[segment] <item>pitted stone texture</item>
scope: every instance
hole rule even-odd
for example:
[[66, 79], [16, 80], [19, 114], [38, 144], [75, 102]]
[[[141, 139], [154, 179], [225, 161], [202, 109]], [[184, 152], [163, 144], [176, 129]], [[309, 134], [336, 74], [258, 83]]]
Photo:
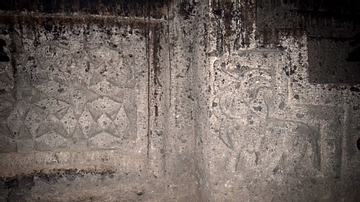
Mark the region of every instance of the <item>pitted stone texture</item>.
[[[297, 121], [280, 120], [274, 119], [269, 109], [273, 101], [273, 94], [274, 84], [271, 71], [262, 69], [254, 69], [250, 68], [237, 73], [237, 78], [221, 68], [216, 68], [215, 74], [221, 74], [221, 71], [225, 72], [223, 79], [219, 79], [215, 76], [214, 86], [221, 86], [224, 80], [232, 81], [227, 86], [223, 87], [220, 91], [215, 93], [212, 109], [216, 118], [215, 125], [219, 124], [217, 129], [214, 130], [227, 147], [235, 151], [242, 150], [245, 145], [249, 146], [249, 143], [261, 142], [268, 137], [276, 138], [267, 143], [263, 143], [261, 147], [268, 148], [270, 151], [273, 146], [279, 148], [283, 144], [284, 148], [278, 151], [284, 152], [292, 148], [291, 144], [299, 144], [295, 142], [304, 142], [296, 140], [298, 138], [304, 138], [309, 140], [305, 142], [312, 142], [309, 148], [313, 158], [319, 158], [317, 140], [317, 132], [305, 124]], [[260, 156], [270, 152], [261, 152], [263, 148], [253, 145], [251, 151], [257, 157], [253, 159], [256, 163], [261, 162]], [[291, 154], [296, 153], [301, 156], [292, 159], [297, 162], [301, 161], [304, 151], [299, 151], [272, 155], [273, 158], [282, 158]], [[238, 154], [234, 154], [235, 163], [231, 166], [230, 170], [236, 170], [237, 165], [245, 165], [239, 162], [239, 156], [245, 156]], [[318, 162], [312, 162], [315, 164], [310, 163], [313, 167], [318, 168]], [[256, 138], [253, 140], [246, 140], [247, 137]], [[264, 163], [264, 167], [270, 166], [270, 163]], [[272, 170], [281, 165], [273, 165]], [[272, 159], [271, 155], [264, 159]], [[273, 159], [271, 163], [278, 162]], [[279, 139], [282, 143], [276, 143]], [[302, 130], [300, 133], [295, 130]], [[277, 128], [282, 129], [277, 132]], [[286, 141], [286, 138], [291, 138]]]
[[[89, 27], [79, 25], [70, 27], [54, 24], [51, 30], [40, 27], [34, 30], [29, 26], [15, 27], [16, 33], [22, 33], [23, 53], [17, 55], [18, 65], [22, 66], [17, 71], [16, 101], [1, 102], [5, 117], [2, 121], [4, 137], [17, 142], [18, 151], [31, 151], [75, 149], [105, 148], [120, 149], [134, 148], [134, 141], [138, 139], [137, 132], [137, 116], [147, 111], [138, 112], [137, 103], [142, 104], [138, 99], [139, 94], [147, 94], [146, 88], [147, 74], [142, 74], [147, 71], [146, 50], [146, 41], [138, 30], [131, 28], [127, 25], [118, 27], [100, 27], [96, 25]], [[2, 64], [3, 85], [4, 91], [9, 91], [6, 95], [10, 96], [11, 84], [11, 73], [9, 65]], [[11, 150], [11, 146], [3, 151]], [[143, 140], [141, 146], [145, 146]], [[2, 97], [7, 98], [2, 93]]]
[[[306, 37], [299, 32], [288, 31], [290, 33], [283, 32], [279, 34], [281, 50], [259, 49], [240, 50], [223, 56], [210, 58], [212, 66], [210, 72], [212, 80], [210, 83], [212, 92], [209, 105], [211, 110], [210, 125], [212, 137], [208, 139], [208, 145], [217, 145], [206, 148], [209, 165], [207, 169], [209, 169], [212, 190], [217, 190], [218, 194], [211, 194], [215, 201], [224, 197], [230, 200], [239, 197], [260, 200], [277, 199], [285, 200], [288, 195], [282, 195], [284, 187], [293, 187], [292, 193], [300, 194], [299, 197], [305, 200], [316, 198], [317, 191], [307, 188], [315, 183], [325, 183], [314, 176], [326, 175], [329, 181], [340, 178], [342, 159], [341, 134], [344, 127], [340, 124], [344, 117], [344, 111], [341, 106], [335, 107], [326, 106], [319, 100], [311, 100], [311, 94], [306, 94], [308, 89], [295, 86], [296, 82], [313, 89], [322, 90], [309, 84], [305, 74], [307, 62], [307, 53], [306, 46], [301, 46], [302, 43], [306, 43]], [[267, 189], [273, 189], [275, 193], [268, 193]], [[247, 55], [251, 55], [256, 58], [249, 59]], [[312, 101], [307, 103], [302, 97]], [[300, 193], [304, 191], [308, 193], [305, 195]], [[319, 186], [317, 190], [322, 190]]]
[[14, 87], [13, 73], [12, 68], [10, 64], [6, 62], [1, 62], [0, 65], [0, 86], [1, 92], [7, 92], [11, 91]]
[[[271, 16], [263, 21], [269, 25], [263, 31], [255, 20], [266, 16], [255, 14], [266, 1], [250, 1], [174, 2], [175, 6], [164, 19], [142, 18], [115, 18], [107, 16], [84, 16], [76, 14], [67, 16], [35, 16], [22, 13], [8, 18], [30, 18], [42, 23], [15, 23], [11, 30], [12, 38], [2, 30], [0, 38], [18, 49], [5, 52], [14, 59], [12, 63], [0, 64], [0, 168], [3, 176], [14, 176], [20, 173], [25, 173], [19, 188], [5, 186], [17, 184], [5, 180], [0, 182], [0, 190], [10, 200], [31, 195], [36, 200], [61, 200], [64, 196], [68, 201], [95, 200], [118, 201], [122, 197], [136, 201], [335, 201], [356, 200], [359, 184], [358, 175], [359, 153], [355, 143], [359, 137], [359, 85], [347, 86], [311, 83], [309, 58], [321, 55], [336, 55], [336, 49], [324, 54], [309, 55], [308, 31], [288, 26], [300, 23], [299, 19], [290, 18], [277, 22]], [[117, 171], [114, 176], [93, 171], [100, 168]], [[52, 174], [41, 178], [37, 169], [48, 171]], [[281, 25], [284, 21], [286, 29], [275, 29], [271, 23]], [[85, 168], [75, 175], [67, 168]], [[311, 16], [303, 20], [314, 21]]]

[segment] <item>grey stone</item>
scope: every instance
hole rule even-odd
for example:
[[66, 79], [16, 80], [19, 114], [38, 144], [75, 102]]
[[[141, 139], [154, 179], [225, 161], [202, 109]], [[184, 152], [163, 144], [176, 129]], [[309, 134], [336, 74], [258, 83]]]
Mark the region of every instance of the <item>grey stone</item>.
[[[12, 3], [4, 3], [0, 13], [0, 40], [6, 43], [2, 50], [10, 59], [0, 63], [0, 200], [9, 201], [356, 201], [359, 191], [359, 152], [356, 143], [359, 137], [359, 87], [356, 76], [358, 63], [349, 64], [341, 59], [346, 57], [350, 37], [360, 31], [359, 23], [346, 17], [346, 13], [319, 5], [323, 13], [331, 11], [330, 15], [319, 18], [309, 14], [319, 12], [308, 2], [301, 5], [293, 1], [166, 1], [128, 2], [86, 1], [37, 3], [17, 0]], [[345, 17], [342, 22], [335, 13]]]

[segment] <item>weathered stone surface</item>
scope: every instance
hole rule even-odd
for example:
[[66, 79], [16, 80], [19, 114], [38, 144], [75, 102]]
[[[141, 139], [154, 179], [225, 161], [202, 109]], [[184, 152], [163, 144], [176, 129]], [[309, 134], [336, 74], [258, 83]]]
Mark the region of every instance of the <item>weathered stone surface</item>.
[[[18, 61], [16, 96], [19, 107], [14, 107], [6, 119], [6, 124], [10, 133], [5, 136], [12, 136], [21, 144], [23, 140], [34, 140], [34, 150], [52, 150], [56, 148], [63, 150], [70, 147], [74, 149], [79, 145], [82, 150], [84, 144], [89, 148], [93, 147], [104, 148], [129, 148], [137, 138], [137, 113], [141, 113], [137, 108], [147, 103], [137, 97], [148, 92], [139, 90], [147, 83], [147, 75], [141, 73], [147, 71], [146, 64], [145, 39], [139, 34], [131, 34], [125, 37], [120, 34], [128, 32], [129, 26], [114, 28], [110, 27], [106, 34], [95, 24], [93, 28], [86, 28], [82, 26], [69, 28], [64, 27], [65, 32], [55, 33], [39, 27], [35, 34], [30, 33], [19, 36], [29, 41], [22, 49], [32, 51], [15, 54]], [[29, 27], [15, 28], [15, 33], [22, 33], [30, 31]], [[51, 40], [46, 39], [47, 35], [51, 36]], [[25, 102], [25, 106], [19, 103]]]
[[315, 83], [345, 83], [356, 84], [360, 81], [358, 79], [360, 64], [356, 62], [344, 62], [348, 58], [348, 54], [351, 52], [352, 48], [349, 44], [349, 41], [342, 41], [334, 42], [333, 40], [319, 39], [321, 40], [314, 39], [308, 42], [309, 52], [309, 64], [312, 68], [309, 71], [309, 78], [310, 82]]
[[[203, 2], [181, 1], [118, 1], [77, 1], [69, 7], [69, 1], [35, 2], [19, 1], [3, 4], [0, 8], [0, 134], [0, 200], [7, 201], [356, 201], [359, 193], [359, 150], [356, 145], [359, 138], [359, 91], [357, 69], [358, 63], [349, 64], [341, 59], [346, 57], [350, 36], [360, 30], [358, 20], [352, 20], [349, 15], [358, 16], [358, 11], [352, 10], [347, 13], [332, 6], [328, 7], [316, 1], [300, 4], [296, 1], [259, 1], [207, 1]], [[333, 22], [333, 29], [328, 29], [329, 22]], [[350, 0], [348, 5], [359, 5]]]

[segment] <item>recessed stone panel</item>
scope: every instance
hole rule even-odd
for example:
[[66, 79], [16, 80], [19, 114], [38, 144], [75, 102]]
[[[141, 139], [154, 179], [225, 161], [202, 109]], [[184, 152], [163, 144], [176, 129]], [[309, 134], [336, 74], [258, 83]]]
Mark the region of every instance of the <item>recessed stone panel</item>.
[[[5, 129], [3, 136], [12, 139], [6, 140], [9, 144], [4, 152], [12, 148], [10, 142], [16, 140], [18, 151], [33, 151], [77, 149], [81, 150], [94, 149], [120, 149], [127, 150], [131, 148], [146, 147], [146, 135], [147, 123], [143, 121], [139, 122], [137, 116], [147, 117], [147, 101], [141, 98], [147, 97], [147, 75], [148, 67], [146, 47], [147, 42], [140, 31], [130, 25], [115, 27], [94, 24], [90, 26], [80, 25], [72, 26], [54, 23], [51, 30], [40, 25], [36, 28], [27, 25], [21, 26], [15, 25], [13, 34], [22, 40], [21, 50], [14, 52], [13, 60], [17, 62], [15, 79], [19, 80], [16, 87], [16, 102], [2, 102], [3, 107], [14, 105], [2, 120]], [[6, 83], [12, 84], [4, 66], [3, 77], [4, 89], [7, 90]], [[141, 131], [136, 130], [140, 127]], [[8, 29], [4, 26], [4, 30]]]

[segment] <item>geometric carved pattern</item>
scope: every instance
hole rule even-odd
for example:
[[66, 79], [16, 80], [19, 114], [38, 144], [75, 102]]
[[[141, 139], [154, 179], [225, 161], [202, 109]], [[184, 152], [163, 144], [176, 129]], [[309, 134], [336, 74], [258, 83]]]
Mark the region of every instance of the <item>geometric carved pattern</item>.
[[[24, 93], [20, 96], [16, 95], [18, 102], [13, 102], [14, 106], [6, 116], [3, 127], [8, 130], [2, 133], [8, 138], [20, 141], [24, 140], [32, 142], [33, 146], [28, 146], [37, 150], [49, 150], [67, 148], [121, 148], [130, 143], [136, 136], [136, 118], [137, 114], [136, 109], [135, 90], [135, 57], [134, 52], [144, 58], [145, 50], [141, 51], [129, 49], [129, 45], [122, 45], [121, 40], [136, 40], [141, 37], [136, 36], [132, 39], [118, 33], [110, 36], [102, 31], [93, 30], [88, 33], [82, 29], [72, 28], [75, 29], [61, 34], [64, 36], [57, 36], [44, 30], [43, 35], [54, 39], [48, 40], [42, 38], [37, 45], [32, 38], [24, 43], [24, 49], [28, 51], [23, 56], [23, 68], [18, 73], [22, 79], [17, 85], [17, 91]], [[107, 44], [103, 43], [107, 35]], [[141, 40], [135, 43], [146, 43]], [[79, 32], [77, 36], [72, 33]]]

